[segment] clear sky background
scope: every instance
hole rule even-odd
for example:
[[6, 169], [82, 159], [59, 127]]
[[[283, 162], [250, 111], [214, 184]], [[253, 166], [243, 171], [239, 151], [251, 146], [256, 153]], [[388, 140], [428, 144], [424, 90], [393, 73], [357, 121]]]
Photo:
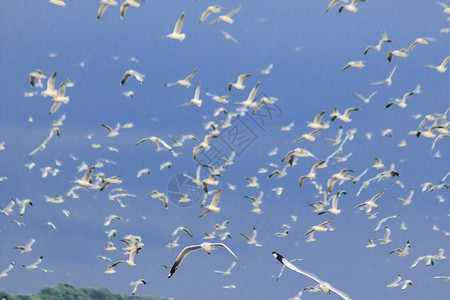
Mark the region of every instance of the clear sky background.
[[[131, 293], [129, 282], [143, 277], [147, 282], [137, 293], [184, 299], [286, 299], [316, 282], [287, 269], [279, 281], [274, 281], [282, 265], [271, 256], [274, 250], [290, 259], [308, 257], [297, 265], [346, 292], [354, 299], [447, 299], [450, 283], [432, 276], [450, 276], [448, 259], [437, 260], [427, 268], [423, 262], [411, 270], [410, 265], [419, 256], [437, 253], [439, 247], [449, 251], [449, 193], [447, 188], [422, 192], [421, 183], [430, 182], [436, 186], [449, 171], [449, 140], [443, 137], [430, 152], [434, 139], [412, 135], [427, 114], [444, 114], [449, 107], [449, 72], [443, 73], [421, 66], [425, 64], [439, 65], [450, 53], [449, 34], [440, 34], [440, 29], [450, 27], [448, 16], [436, 2], [423, 0], [371, 1], [357, 4], [358, 13], [338, 12], [338, 5], [325, 14], [329, 1], [228, 1], [219, 4], [202, 1], [147, 1], [138, 8], [130, 7], [122, 21], [119, 16], [119, 5], [109, 7], [101, 19], [96, 21], [98, 1], [67, 1], [65, 9], [43, 1], [7, 1], [0, 2], [0, 71], [0, 142], [5, 141], [5, 150], [0, 152], [0, 175], [8, 178], [0, 182], [0, 206], [5, 207], [12, 198], [31, 199], [33, 203], [20, 218], [17, 205], [11, 215], [0, 214], [0, 272], [14, 260], [15, 266], [6, 278], [0, 278], [0, 288], [12, 293], [35, 293], [45, 286], [66, 282], [75, 286], [107, 287], [114, 292]], [[176, 158], [166, 151], [157, 152], [152, 142], [135, 145], [143, 137], [156, 136], [168, 142], [185, 134], [194, 134], [200, 141], [208, 133], [203, 124], [225, 118], [224, 114], [213, 117], [214, 110], [222, 106], [231, 112], [236, 110], [257, 82], [261, 82], [258, 94], [279, 98], [275, 106], [266, 105], [261, 113], [274, 109], [263, 121], [250, 113], [234, 120], [247, 128], [252, 141], [245, 145], [230, 141], [230, 133], [237, 123], [227, 129], [219, 128], [222, 136], [210, 143], [228, 156], [233, 148], [239, 153], [218, 179], [222, 194], [219, 204], [221, 211], [201, 218], [200, 196], [192, 198], [194, 203], [183, 207], [171, 201], [166, 211], [159, 200], [151, 198], [151, 190], [169, 193], [169, 182], [184, 172], [194, 175], [199, 161], [208, 163], [200, 151], [198, 162], [192, 160], [192, 150], [199, 142], [189, 140], [174, 150], [183, 153]], [[300, 190], [297, 179], [307, 173], [316, 161], [312, 158], [300, 158], [297, 165], [288, 169], [285, 177], [268, 179], [273, 163], [283, 168], [282, 157], [296, 147], [306, 148], [321, 161], [338, 148], [323, 138], [334, 138], [340, 126], [346, 131], [356, 129], [355, 138], [346, 142], [338, 156], [352, 155], [344, 163], [331, 158], [328, 167], [317, 171], [317, 183], [326, 187], [327, 179], [343, 168], [353, 169], [355, 176], [370, 168], [358, 183], [336, 184], [330, 197], [339, 190], [345, 190], [338, 203], [341, 215], [318, 215], [305, 203], [319, 200], [317, 191], [308, 178]], [[41, 97], [41, 88], [29, 86], [28, 74], [39, 68], [48, 77], [57, 70], [56, 88], [66, 77], [76, 84], [65, 92], [71, 98], [51, 118], [66, 117], [59, 136], [51, 139], [44, 150], [27, 157], [47, 137], [52, 126], [48, 113], [53, 100]], [[170, 280], [159, 264], [171, 265], [183, 247], [203, 242], [204, 233], [212, 233], [214, 225], [226, 220], [232, 237], [224, 241], [246, 266], [246, 270], [237, 264], [229, 277], [218, 274], [213, 270], [225, 270], [234, 259], [222, 248], [208, 256], [201, 251], [190, 254]], [[90, 166], [102, 158], [113, 162], [95, 170], [108, 176], [121, 175], [122, 185], [112, 185], [105, 190], [78, 190], [79, 198], [74, 199], [65, 195], [84, 173], [77, 173], [77, 167], [83, 162]], [[140, 235], [145, 245], [135, 258], [136, 266], [118, 265], [116, 274], [103, 274], [109, 262], [96, 257], [103, 254], [115, 261], [125, 259], [120, 240], [128, 234]], [[382, 172], [372, 167], [375, 158], [380, 158], [388, 169], [392, 162], [401, 176], [373, 182], [354, 199], [362, 183]], [[331, 126], [318, 133], [315, 142], [290, 143], [312, 129], [306, 126], [317, 114], [326, 109], [323, 119]], [[383, 237], [384, 225], [377, 233], [372, 232], [379, 219], [396, 214], [400, 216], [385, 223], [392, 230], [391, 243], [365, 249], [369, 237], [375, 240]], [[383, 190], [387, 191], [378, 201], [377, 217], [369, 220], [364, 212], [353, 207]], [[416, 38], [432, 38], [427, 45], [418, 44], [406, 58], [395, 57], [390, 64], [386, 58], [389, 51], [408, 47]], [[308, 243], [303, 235], [311, 227], [332, 218], [334, 231], [315, 234], [316, 242]], [[184, 42], [159, 37], [171, 32], [182, 11], [186, 14], [182, 31], [187, 34]], [[126, 208], [108, 199], [108, 192], [119, 186], [136, 196], [123, 199]], [[177, 248], [167, 249], [173, 229], [182, 225], [192, 231], [193, 239], [182, 233]], [[408, 97], [406, 109], [395, 106], [386, 109], [386, 104], [414, 89], [419, 83], [422, 93]], [[334, 106], [341, 112], [350, 107], [362, 109], [351, 114], [351, 123], [330, 120]], [[120, 129], [118, 137], [109, 138], [101, 123], [111, 125], [133, 122], [133, 129]], [[123, 86], [119, 85], [122, 76], [128, 68], [146, 74], [142, 86], [133, 77]], [[202, 12], [213, 3], [226, 6], [219, 15], [213, 14], [202, 24], [197, 24]], [[403, 292], [398, 288], [385, 288], [399, 274], [415, 283]], [[366, 46], [378, 44], [383, 29], [394, 42], [383, 45], [380, 52], [373, 50], [362, 56]], [[256, 196], [264, 191], [262, 214], [253, 213], [251, 203], [244, 195]], [[243, 73], [253, 73], [244, 81], [245, 89], [228, 92], [227, 85]], [[190, 88], [162, 85], [187, 77], [195, 67], [197, 71]], [[241, 5], [233, 24], [209, 22]], [[201, 86], [202, 106], [179, 107], [192, 98], [198, 82]], [[21, 265], [33, 263], [41, 254], [44, 258], [40, 266], [55, 271], [25, 270]], [[228, 104], [215, 103], [203, 91], [221, 95], [233, 94]], [[250, 235], [254, 226], [257, 230], [257, 240], [263, 247], [248, 245], [240, 233]], [[412, 246], [407, 256], [388, 255], [393, 249], [404, 246], [409, 239]], [[36, 239], [31, 252], [22, 254], [12, 247], [25, 244], [31, 237]], [[370, 86], [372, 82], [384, 80], [397, 64], [391, 85]], [[59, 169], [59, 174], [42, 179], [40, 169], [48, 166]], [[411, 187], [415, 191], [411, 205], [405, 206], [393, 197], [406, 197]], [[108, 228], [103, 227], [105, 216], [117, 214], [127, 221], [114, 220]], [[322, 294], [305, 292], [302, 299], [340, 298]], [[348, 62], [363, 60], [366, 67], [341, 70]], [[63, 195], [64, 203], [54, 204], [45, 201], [45, 196]], [[258, 176], [260, 188], [248, 188], [246, 177]], [[367, 104], [351, 93], [356, 92], [366, 96], [380, 90]], [[276, 236], [284, 223], [291, 227], [284, 239]], [[152, 173], [136, 180], [136, 172], [149, 167]], [[108, 240], [104, 230], [117, 229], [117, 236]], [[221, 29], [237, 38], [238, 44], [224, 38]], [[108, 241], [114, 242], [118, 251], [104, 251]], [[159, 164], [172, 161], [172, 168], [159, 171]], [[267, 76], [259, 73], [271, 63], [274, 67]], [[284, 187], [282, 195], [277, 198], [271, 188]], [[380, 133], [388, 127], [394, 132], [391, 138]], [[37, 165], [30, 171], [23, 165], [32, 161]], [[293, 121], [292, 131], [279, 130]], [[129, 90], [134, 90], [134, 99], [123, 96]], [[47, 220], [55, 223], [56, 231], [46, 224]], [[34, 97], [23, 97], [28, 92], [38, 92]], [[268, 168], [268, 173], [258, 174], [259, 168]], [[237, 185], [235, 192], [229, 189], [227, 183]], [[400, 179], [405, 188], [391, 183]], [[273, 156], [267, 154], [277, 147], [279, 152]], [[61, 212], [62, 208], [71, 212], [68, 218]], [[90, 147], [93, 143], [102, 145], [99, 150]], [[108, 151], [108, 146], [117, 148], [119, 153]], [[434, 121], [428, 121], [422, 129], [427, 129]], [[27, 226], [18, 226], [13, 220], [23, 222]], [[237, 289], [223, 289], [228, 285], [235, 285]], [[404, 139], [406, 147], [397, 146]], [[408, 230], [400, 229], [403, 221]]]

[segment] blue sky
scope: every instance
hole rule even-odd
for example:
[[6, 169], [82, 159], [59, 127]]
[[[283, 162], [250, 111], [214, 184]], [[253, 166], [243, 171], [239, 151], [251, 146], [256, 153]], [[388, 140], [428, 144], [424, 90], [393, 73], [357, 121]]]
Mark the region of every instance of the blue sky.
[[[203, 1], [149, 1], [138, 8], [130, 7], [122, 21], [119, 16], [119, 6], [109, 7], [101, 19], [96, 21], [98, 1], [68, 1], [65, 8], [40, 1], [3, 1], [0, 5], [0, 68], [4, 74], [0, 86], [0, 143], [5, 141], [5, 150], [0, 152], [0, 176], [8, 177], [0, 185], [0, 206], [5, 207], [11, 198], [30, 199], [34, 202], [20, 218], [16, 204], [12, 215], [0, 214], [0, 271], [15, 261], [15, 266], [8, 276], [0, 279], [0, 288], [12, 293], [35, 293], [43, 287], [63, 282], [77, 286], [106, 287], [115, 292], [132, 293], [128, 283], [143, 277], [148, 285], [139, 287], [138, 295], [149, 294], [180, 299], [237, 298], [286, 299], [315, 282], [287, 269], [280, 281], [274, 281], [281, 266], [270, 254], [274, 250], [289, 258], [308, 257], [297, 265], [327, 281], [356, 299], [445, 299], [449, 284], [432, 276], [448, 275], [449, 260], [437, 260], [434, 266], [409, 268], [416, 257], [436, 253], [440, 247], [449, 252], [449, 201], [440, 202], [436, 196], [449, 197], [448, 188], [421, 193], [421, 183], [438, 184], [448, 171], [449, 140], [443, 137], [430, 152], [433, 139], [407, 134], [416, 129], [427, 114], [444, 114], [448, 106], [449, 74], [426, 68], [422, 64], [439, 65], [449, 54], [449, 34], [440, 34], [440, 30], [450, 26], [442, 7], [433, 1], [370, 1], [358, 4], [358, 13], [338, 12], [338, 5], [325, 14], [328, 1], [284, 1], [282, 5], [271, 1], [227, 1], [221, 14], [243, 5], [233, 24], [208, 24], [219, 15], [213, 14], [202, 24], [196, 23], [210, 3]], [[182, 172], [194, 174], [198, 163], [192, 160], [192, 150], [199, 142], [188, 140], [175, 151], [184, 153], [175, 158], [167, 151], [156, 152], [152, 142], [135, 145], [143, 137], [156, 136], [170, 143], [170, 138], [191, 134], [202, 140], [208, 132], [202, 125], [214, 119], [211, 114], [220, 106], [234, 112], [257, 82], [261, 82], [258, 94], [279, 98], [275, 106], [265, 106], [261, 113], [276, 109], [262, 124], [255, 115], [247, 114], [234, 120], [232, 128], [220, 129], [222, 136], [211, 143], [224, 154], [239, 153], [219, 179], [222, 194], [219, 204], [222, 211], [198, 218], [203, 209], [198, 201], [184, 208], [171, 202], [167, 211], [160, 201], [149, 197], [154, 189], [167, 193], [169, 182]], [[338, 163], [333, 157], [326, 168], [318, 170], [316, 181], [325, 187], [329, 177], [343, 168], [353, 169], [356, 175], [369, 168], [359, 183], [346, 182], [332, 191], [346, 190], [338, 204], [342, 214], [318, 216], [305, 202], [317, 202], [318, 192], [308, 179], [300, 190], [297, 179], [307, 173], [316, 161], [312, 158], [300, 158], [296, 166], [288, 168], [286, 177], [268, 179], [272, 162], [284, 167], [281, 160], [287, 152], [297, 147], [305, 148], [322, 160], [338, 148], [323, 139], [335, 137], [341, 125], [345, 131], [356, 129], [355, 137], [343, 144], [342, 156], [352, 153], [346, 162]], [[60, 137], [52, 137], [45, 150], [27, 157], [48, 135], [52, 125], [48, 113], [53, 100], [39, 96], [41, 89], [29, 87], [28, 74], [40, 68], [47, 77], [57, 70], [56, 88], [66, 77], [76, 84], [65, 92], [71, 99], [50, 118], [57, 119], [66, 114]], [[227, 269], [233, 258], [221, 248], [209, 256], [199, 252], [190, 254], [171, 279], [158, 264], [170, 265], [184, 246], [201, 243], [204, 235], [226, 219], [232, 238], [225, 241], [246, 266], [246, 270], [237, 264], [229, 277], [212, 272]], [[116, 162], [94, 170], [109, 176], [121, 175], [122, 184], [104, 190], [79, 191], [80, 199], [65, 196], [81, 175], [76, 167], [83, 163], [94, 165], [100, 158]], [[140, 235], [145, 245], [136, 257], [136, 266], [118, 265], [116, 274], [104, 274], [108, 262], [97, 257], [104, 254], [114, 261], [123, 259], [121, 239], [128, 234]], [[362, 182], [381, 172], [371, 167], [376, 157], [382, 159], [387, 169], [392, 162], [401, 176], [372, 183], [355, 199]], [[367, 240], [382, 238], [383, 230], [372, 232], [379, 219], [396, 214], [400, 216], [387, 222], [392, 232], [392, 243], [366, 249]], [[323, 120], [331, 126], [319, 132], [316, 141], [291, 142], [312, 129], [306, 126], [317, 114], [326, 110]], [[386, 193], [378, 200], [378, 216], [371, 220], [355, 207], [384, 189]], [[419, 44], [404, 58], [395, 57], [391, 63], [386, 60], [389, 51], [407, 47], [418, 37], [434, 39], [426, 45]], [[316, 234], [314, 243], [307, 243], [303, 234], [311, 227], [332, 218], [335, 230]], [[182, 42], [159, 37], [171, 32], [182, 11], [186, 14], [182, 31], [187, 34]], [[238, 128], [237, 122], [248, 129], [246, 133], [253, 141], [244, 146], [231, 142], [227, 133]], [[181, 236], [177, 249], [167, 249], [173, 229], [183, 224], [195, 237]], [[137, 196], [124, 199], [125, 208], [108, 199], [108, 192], [118, 186]], [[414, 89], [419, 83], [422, 93], [410, 96], [405, 109], [395, 106], [385, 109], [386, 104]], [[352, 122], [330, 121], [334, 106], [341, 112], [350, 107], [362, 109], [351, 114]], [[385, 288], [399, 274], [415, 283], [404, 291]], [[109, 138], [101, 123], [111, 125], [133, 122], [132, 129], [121, 129], [117, 137]], [[119, 80], [128, 68], [146, 74], [142, 86], [133, 77], [122, 87]], [[252, 213], [251, 201], [243, 195], [257, 196], [260, 189], [264, 192], [262, 214]], [[246, 89], [228, 92], [227, 85], [243, 73], [253, 73], [244, 82]], [[381, 29], [394, 41], [384, 44], [379, 53], [373, 50], [363, 56], [364, 49], [379, 42]], [[187, 77], [195, 67], [197, 71], [190, 88], [162, 85]], [[179, 107], [192, 98], [198, 82], [201, 86], [202, 106]], [[250, 234], [254, 226], [258, 231], [257, 240], [263, 247], [248, 246], [239, 233]], [[47, 273], [21, 268], [22, 264], [30, 264], [43, 254], [41, 267], [55, 271]], [[411, 240], [410, 254], [404, 257], [388, 254], [395, 248], [404, 246], [407, 240]], [[233, 94], [228, 104], [213, 102], [203, 91], [221, 95]], [[21, 254], [12, 248], [26, 243], [31, 237], [36, 239], [32, 252]], [[103, 228], [104, 217], [115, 213], [128, 221], [116, 221], [108, 228]], [[364, 60], [365, 68], [340, 71], [348, 61]], [[40, 169], [49, 165], [60, 170], [59, 174], [42, 179]], [[372, 82], [384, 80], [397, 64], [391, 85], [370, 86]], [[405, 206], [393, 197], [406, 197], [410, 188], [415, 190], [411, 205]], [[258, 176], [261, 189], [247, 188], [246, 177]], [[377, 90], [377, 94], [366, 104], [351, 93], [356, 92], [366, 96]], [[46, 203], [44, 195], [65, 197], [62, 204]], [[275, 235], [285, 223], [291, 227], [287, 237], [280, 238]], [[321, 299], [327, 295], [305, 292], [302, 299]], [[136, 172], [149, 167], [152, 173], [136, 180]], [[104, 231], [110, 228], [118, 229], [117, 237], [108, 239]], [[238, 39], [238, 45], [224, 38], [221, 29]], [[118, 251], [104, 251], [107, 241], [113, 241]], [[159, 172], [159, 164], [172, 161], [172, 168]], [[277, 198], [271, 188], [284, 186], [283, 194]], [[380, 135], [387, 127], [393, 130], [392, 138]], [[271, 63], [273, 68], [268, 76], [259, 73]], [[134, 100], [121, 95], [128, 90], [134, 90]], [[281, 132], [280, 128], [292, 122], [292, 131]], [[37, 165], [30, 171], [23, 165], [32, 161]], [[24, 98], [24, 92], [39, 92], [34, 97]], [[398, 179], [405, 185], [403, 189], [391, 182]], [[258, 168], [268, 168], [268, 174], [258, 174]], [[69, 219], [60, 212], [63, 208], [70, 211]], [[279, 150], [275, 156], [267, 156], [276, 146]], [[101, 144], [101, 150], [92, 149], [91, 143]], [[120, 153], [108, 151], [107, 146], [116, 147]], [[235, 191], [229, 189], [227, 183], [238, 185]], [[17, 226], [12, 220], [23, 222], [27, 226]], [[43, 224], [52, 221], [57, 230]], [[237, 289], [222, 289], [232, 283]], [[405, 147], [396, 146], [403, 140], [407, 141]], [[408, 230], [399, 229], [404, 221]], [[299, 216], [295, 223], [290, 215]], [[55, 159], [63, 164], [56, 167]]]

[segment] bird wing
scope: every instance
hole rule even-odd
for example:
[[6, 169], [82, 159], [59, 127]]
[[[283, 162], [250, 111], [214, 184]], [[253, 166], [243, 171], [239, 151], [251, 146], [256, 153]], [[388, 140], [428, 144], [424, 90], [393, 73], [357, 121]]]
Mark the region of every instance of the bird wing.
[[108, 4], [104, 3], [102, 3], [99, 8], [97, 16], [97, 19], [100, 19], [102, 17], [108, 6]]
[[55, 71], [48, 80], [47, 83], [47, 90], [54, 90], [55, 83], [56, 77], [57, 72]]
[[213, 206], [217, 206], [218, 203], [221, 195], [221, 189], [219, 189], [213, 197], [211, 201], [211, 205]]
[[205, 209], [200, 215], [199, 217], [203, 217], [210, 213], [212, 211], [208, 209]]
[[241, 10], [242, 6], [241, 4], [238, 8], [230, 12], [228, 15], [230, 17], [234, 16], [236, 14]]
[[253, 88], [250, 93], [248, 99], [250, 102], [253, 101], [258, 90], [260, 85], [260, 82], [258, 82]]
[[183, 25], [185, 13], [183, 12], [179, 19], [177, 21], [174, 28], [174, 33], [180, 33]]
[[322, 112], [315, 116], [313, 120], [313, 124], [314, 123], [320, 124], [322, 116], [324, 115], [326, 111], [322, 111]]
[[125, 72], [121, 80], [121, 83], [120, 84], [122, 85], [126, 83], [132, 75], [130, 70], [129, 70]]
[[253, 75], [249, 73], [245, 73], [247, 74], [242, 74], [238, 76], [237, 84], [242, 84], [245, 78], [251, 77]]
[[209, 8], [203, 12], [198, 22], [199, 24], [203, 22], [211, 13], [212, 12]]
[[196, 99], [199, 99], [200, 93], [200, 83], [199, 83], [196, 88], [194, 95], [195, 100]]
[[299, 269], [294, 265], [287, 259], [281, 255], [274, 251], [273, 253], [272, 251], [273, 256], [281, 263], [288, 268], [294, 271], [310, 278], [319, 283], [323, 283], [322, 282], [318, 277], [313, 274], [303, 271]]
[[111, 133], [113, 131], [111, 127], [105, 124], [101, 123], [101, 126], [107, 129], [109, 133], [110, 132]]
[[192, 73], [183, 80], [188, 81], [192, 79], [196, 73], [197, 72], [195, 68]]
[[193, 246], [188, 246], [183, 249], [179, 254], [176, 259], [168, 275], [168, 278], [172, 277], [175, 272], [176, 271], [183, 260], [189, 253], [196, 250], [201, 249], [201, 246], [199, 245], [191, 245]]
[[385, 193], [386, 189], [384, 189], [384, 190], [377, 194], [368, 201], [375, 203], [375, 201]]
[[222, 243], [211, 243], [211, 246], [216, 247], [222, 247], [229, 251], [235, 258], [237, 261], [238, 259], [238, 258], [230, 248], [226, 245]]
[[441, 67], [445, 67], [450, 60], [450, 56], [447, 56], [441, 64]]
[[342, 298], [346, 300], [351, 300], [351, 297], [349, 295], [342, 291], [337, 289], [328, 283], [329, 287], [329, 289], [338, 295]]

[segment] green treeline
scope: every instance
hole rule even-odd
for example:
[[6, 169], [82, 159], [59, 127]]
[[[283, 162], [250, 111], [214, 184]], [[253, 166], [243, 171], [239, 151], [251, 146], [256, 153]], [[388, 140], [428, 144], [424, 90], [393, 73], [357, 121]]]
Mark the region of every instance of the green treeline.
[[0, 289], [0, 300], [4, 298], [8, 300], [162, 300], [166, 298], [150, 296], [135, 296], [119, 294], [114, 294], [106, 288], [101, 288], [97, 289], [93, 288], [75, 288], [68, 284], [59, 284], [53, 287], [44, 287], [38, 294], [30, 295], [12, 295]]

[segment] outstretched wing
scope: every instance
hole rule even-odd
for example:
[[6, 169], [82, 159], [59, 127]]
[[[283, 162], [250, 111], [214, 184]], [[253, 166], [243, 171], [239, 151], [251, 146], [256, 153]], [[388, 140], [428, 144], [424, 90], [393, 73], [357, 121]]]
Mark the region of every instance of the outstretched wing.
[[287, 259], [278, 253], [274, 251], [272, 253], [275, 258], [281, 263], [288, 268], [294, 271], [310, 278], [319, 283], [323, 283], [322, 282], [318, 277], [313, 274], [303, 271], [299, 269], [294, 265]]
[[183, 260], [190, 252], [200, 249], [202, 247], [199, 245], [192, 245], [194, 246], [189, 246], [184, 248], [179, 254], [176, 259], [168, 275], [168, 278], [172, 277], [175, 272], [176, 271]]

